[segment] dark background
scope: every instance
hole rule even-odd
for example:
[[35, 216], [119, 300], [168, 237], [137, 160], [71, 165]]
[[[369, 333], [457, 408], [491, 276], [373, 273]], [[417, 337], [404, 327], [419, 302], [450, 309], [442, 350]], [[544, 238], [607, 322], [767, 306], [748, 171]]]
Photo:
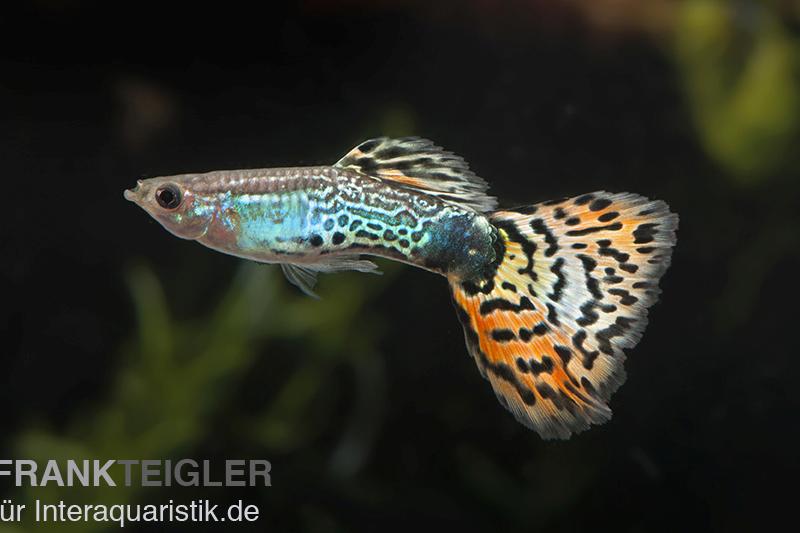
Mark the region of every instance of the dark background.
[[[798, 157], [800, 14], [791, 2], [627, 1], [418, 3], [309, 1], [250, 10], [230, 2], [209, 6], [76, 1], [19, 3], [5, 8], [0, 23], [0, 157], [3, 186], [0, 276], [2, 355], [0, 448], [6, 458], [267, 458], [273, 462], [272, 489], [163, 489], [47, 492], [54, 499], [154, 503], [197, 497], [257, 503], [264, 517], [250, 531], [400, 531], [451, 527], [460, 531], [757, 530], [789, 513], [797, 498], [798, 452], [797, 347], [800, 169]], [[362, 139], [380, 135], [423, 135], [464, 156], [506, 207], [598, 190], [629, 191], [665, 200], [681, 218], [677, 247], [643, 341], [628, 354], [628, 381], [612, 399], [613, 421], [564, 442], [544, 442], [505, 412], [469, 360], [444, 281], [424, 272], [383, 263], [384, 278], [347, 273], [323, 278], [320, 303], [305, 298], [283, 280], [276, 267], [252, 267], [171, 236], [121, 195], [138, 178], [215, 169], [332, 163]], [[8, 488], [7, 497], [28, 501], [45, 493]], [[102, 530], [95, 524], [80, 524], [79, 531]]]

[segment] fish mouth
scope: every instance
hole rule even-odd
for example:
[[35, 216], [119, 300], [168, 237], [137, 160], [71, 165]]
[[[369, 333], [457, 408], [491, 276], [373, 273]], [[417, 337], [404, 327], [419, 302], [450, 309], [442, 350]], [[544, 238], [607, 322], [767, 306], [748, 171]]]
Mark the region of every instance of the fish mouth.
[[137, 201], [142, 184], [142, 180], [137, 180], [136, 186], [132, 189], [124, 190], [123, 195], [126, 200], [133, 202]]

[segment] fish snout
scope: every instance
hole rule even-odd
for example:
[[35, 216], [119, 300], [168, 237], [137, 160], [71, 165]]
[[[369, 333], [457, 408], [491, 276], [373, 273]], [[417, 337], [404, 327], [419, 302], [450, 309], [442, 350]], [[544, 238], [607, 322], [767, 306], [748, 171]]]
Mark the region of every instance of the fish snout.
[[136, 202], [138, 198], [142, 185], [142, 180], [137, 180], [136, 186], [132, 189], [125, 190], [123, 194], [124, 198], [129, 201]]

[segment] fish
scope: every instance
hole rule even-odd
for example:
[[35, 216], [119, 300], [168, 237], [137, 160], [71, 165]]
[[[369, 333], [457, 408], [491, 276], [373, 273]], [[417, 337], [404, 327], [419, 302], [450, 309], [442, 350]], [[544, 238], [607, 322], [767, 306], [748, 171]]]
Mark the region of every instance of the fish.
[[659, 281], [670, 263], [679, 220], [665, 202], [630, 193], [593, 192], [500, 210], [485, 181], [473, 172], [464, 159], [426, 139], [378, 137], [361, 142], [333, 165], [218, 171], [142, 179], [123, 196], [141, 207], [174, 236], [195, 241], [218, 252], [262, 263], [279, 264], [290, 282], [312, 297], [318, 274], [352, 270], [377, 274], [377, 265], [365, 257], [375, 256], [405, 263], [446, 277], [469, 354], [503, 406], [520, 422], [546, 439], [564, 439], [611, 419], [610, 398], [625, 380], [625, 351], [637, 345], [648, 321], [648, 311], [660, 294]]

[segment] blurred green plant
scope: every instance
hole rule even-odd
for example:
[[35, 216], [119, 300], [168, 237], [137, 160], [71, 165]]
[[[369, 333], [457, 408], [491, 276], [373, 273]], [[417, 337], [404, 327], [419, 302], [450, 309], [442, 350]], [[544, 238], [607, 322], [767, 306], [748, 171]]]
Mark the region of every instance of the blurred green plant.
[[[340, 432], [340, 440], [330, 459], [330, 475], [348, 476], [355, 472], [365, 460], [380, 419], [384, 379], [382, 363], [374, 344], [381, 332], [380, 319], [365, 313], [365, 305], [399, 268], [388, 265], [390, 275], [364, 282], [363, 274], [342, 274], [324, 285], [326, 299], [316, 300], [284, 293], [291, 290], [276, 269], [245, 263], [211, 314], [198, 322], [172, 318], [161, 284], [150, 269], [140, 264], [129, 272], [128, 281], [138, 320], [138, 338], [121, 349], [122, 364], [107, 401], [92, 413], [80, 413], [60, 431], [44, 426], [30, 428], [13, 440], [16, 457], [38, 460], [41, 465], [54, 458], [63, 465], [67, 459], [161, 459], [188, 457], [210, 430], [216, 413], [222, 412], [259, 356], [269, 357], [275, 343], [287, 339], [300, 343], [302, 355], [294, 363], [292, 373], [261, 413], [240, 420], [253, 444], [266, 451], [288, 451], [326, 428], [306, 423], [322, 386], [337, 365], [345, 365], [353, 374], [358, 396], [349, 423]], [[140, 487], [61, 488], [51, 484], [45, 487], [22, 488], [13, 501], [31, 506], [37, 498], [44, 503], [93, 504], [134, 504], [142, 491]], [[48, 523], [53, 529], [90, 532], [116, 528], [113, 523]], [[42, 524], [0, 524], [0, 532], [26, 531]]]
[[735, 180], [744, 185], [753, 185], [785, 169], [796, 160], [796, 148], [800, 139], [800, 39], [791, 33], [779, 15], [775, 2], [704, 0], [688, 0], [678, 4], [674, 37], [676, 61], [682, 76], [691, 110], [703, 144], [711, 156], [728, 171]]

